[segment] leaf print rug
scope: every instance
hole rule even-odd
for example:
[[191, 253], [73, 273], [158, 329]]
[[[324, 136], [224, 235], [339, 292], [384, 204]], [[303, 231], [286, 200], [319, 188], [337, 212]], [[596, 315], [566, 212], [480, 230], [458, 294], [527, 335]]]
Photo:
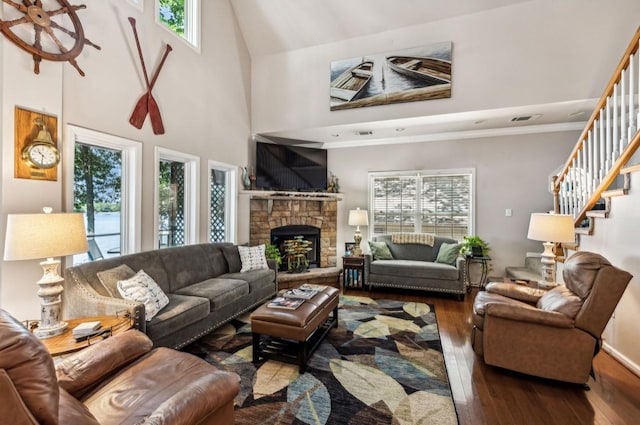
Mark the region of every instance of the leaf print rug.
[[241, 376], [241, 390], [235, 401], [235, 423], [239, 425], [274, 424], [341, 424], [360, 425], [392, 424], [397, 425], [423, 424], [454, 425], [458, 424], [444, 362], [434, 309], [428, 304], [387, 300], [376, 300], [366, 297], [340, 296], [339, 326], [331, 331], [309, 361], [305, 374], [298, 373], [298, 366], [270, 360], [252, 364], [252, 342], [249, 314], [245, 315], [190, 345], [185, 350], [200, 356], [218, 368], [234, 372]]

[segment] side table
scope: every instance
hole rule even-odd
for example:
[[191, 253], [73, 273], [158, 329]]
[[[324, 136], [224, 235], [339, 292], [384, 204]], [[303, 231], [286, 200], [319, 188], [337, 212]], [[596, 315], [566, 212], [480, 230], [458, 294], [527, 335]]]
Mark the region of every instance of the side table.
[[[60, 335], [53, 337], [41, 340], [52, 356], [59, 356], [68, 354], [85, 348], [92, 344], [96, 343], [107, 337], [122, 333], [132, 328], [133, 324], [132, 320], [128, 317], [108, 316], [100, 316], [96, 317], [89, 317], [78, 319], [65, 320], [68, 324], [67, 330]], [[90, 321], [100, 321], [103, 329], [110, 329], [110, 332], [77, 342], [73, 336], [72, 331], [75, 327], [81, 323]]]
[[[469, 287], [476, 285], [483, 289], [484, 289], [487, 282], [488, 268], [488, 262], [492, 259], [487, 256], [466, 256], [465, 259], [466, 277], [467, 283]], [[474, 263], [479, 263], [481, 266], [481, 276], [479, 281], [475, 283], [472, 283], [470, 277], [470, 268], [469, 266]]]
[[364, 256], [343, 256], [343, 277], [342, 281], [343, 285], [343, 289], [361, 289], [365, 287], [366, 283], [364, 277]]

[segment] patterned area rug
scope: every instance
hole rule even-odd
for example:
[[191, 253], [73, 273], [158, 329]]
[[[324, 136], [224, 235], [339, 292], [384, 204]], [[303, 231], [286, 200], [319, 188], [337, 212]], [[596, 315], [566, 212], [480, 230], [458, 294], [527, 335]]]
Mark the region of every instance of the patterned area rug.
[[236, 399], [236, 425], [274, 424], [364, 424], [368, 425], [383, 424], [405, 425], [414, 424], [458, 424], [442, 353], [434, 310], [430, 305], [389, 300], [375, 300], [364, 297], [344, 296], [340, 298], [339, 327], [332, 330], [310, 360], [305, 374], [299, 374], [298, 366], [269, 360], [255, 364], [251, 363], [252, 350], [249, 318], [248, 314], [196, 342], [184, 349], [202, 357], [219, 368], [235, 372], [242, 377], [240, 393]]

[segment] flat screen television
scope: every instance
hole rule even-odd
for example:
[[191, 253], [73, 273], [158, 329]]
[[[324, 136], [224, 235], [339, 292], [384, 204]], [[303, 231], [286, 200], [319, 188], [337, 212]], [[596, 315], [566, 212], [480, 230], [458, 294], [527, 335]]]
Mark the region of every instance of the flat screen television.
[[327, 191], [327, 151], [322, 149], [274, 144], [261, 142], [256, 142], [256, 184], [257, 188], [269, 190], [298, 191]]

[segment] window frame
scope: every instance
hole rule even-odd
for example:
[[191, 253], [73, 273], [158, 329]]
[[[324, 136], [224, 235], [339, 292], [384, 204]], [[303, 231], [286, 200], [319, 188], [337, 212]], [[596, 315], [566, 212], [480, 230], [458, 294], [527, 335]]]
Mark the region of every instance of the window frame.
[[[141, 222], [142, 164], [142, 143], [137, 141], [84, 128], [67, 123], [65, 143], [68, 148], [64, 152], [65, 166], [65, 175], [74, 177], [75, 146], [77, 142], [99, 147], [120, 151], [122, 155], [121, 198], [121, 256], [141, 251]], [[65, 203], [68, 211], [73, 211], [74, 189], [74, 179], [73, 177], [66, 180], [66, 190], [67, 198]]]
[[225, 187], [227, 188], [225, 200], [225, 239], [229, 242], [236, 243], [237, 228], [236, 211], [237, 213], [238, 181], [238, 170], [237, 166], [228, 164], [213, 160], [208, 160], [208, 167], [207, 177], [208, 185], [208, 212], [207, 239], [211, 242], [211, 177], [211, 172], [214, 170], [225, 171]]
[[154, 201], [153, 212], [154, 216], [153, 223], [154, 227], [153, 232], [153, 247], [159, 247], [159, 215], [160, 187], [159, 183], [160, 171], [159, 162], [163, 160], [183, 163], [185, 168], [185, 183], [184, 191], [185, 195], [184, 216], [185, 220], [184, 229], [185, 240], [184, 245], [190, 245], [198, 243], [199, 219], [199, 172], [200, 158], [197, 156], [157, 146], [156, 145], [154, 153]]
[[184, 36], [177, 33], [167, 26], [160, 18], [160, 0], [154, 0], [155, 5], [154, 18], [157, 24], [184, 42], [198, 53], [201, 53], [201, 22], [202, 18], [201, 9], [201, 0], [185, 0], [184, 26], [185, 26]]
[[421, 214], [421, 195], [420, 186], [422, 183], [422, 177], [426, 176], [451, 175], [470, 175], [470, 181], [469, 205], [470, 211], [469, 227], [467, 232], [469, 236], [475, 234], [476, 222], [476, 210], [475, 203], [476, 183], [475, 168], [459, 168], [455, 169], [419, 170], [372, 172], [368, 172], [368, 206], [371, 216], [371, 222], [368, 228], [368, 237], [371, 238], [378, 233], [374, 233], [375, 225], [375, 213], [374, 204], [375, 200], [373, 186], [375, 178], [404, 177], [415, 177], [418, 182], [416, 189], [415, 206], [415, 212], [416, 220], [413, 231], [416, 232], [415, 226], [423, 224], [417, 219]]

